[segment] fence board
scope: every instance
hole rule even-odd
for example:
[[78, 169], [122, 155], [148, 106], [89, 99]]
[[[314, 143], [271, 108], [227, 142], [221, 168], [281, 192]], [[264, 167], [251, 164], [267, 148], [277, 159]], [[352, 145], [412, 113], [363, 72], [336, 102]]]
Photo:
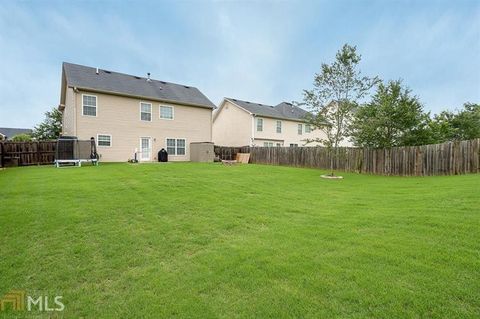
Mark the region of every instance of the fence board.
[[[338, 157], [334, 162], [334, 169], [342, 171], [384, 175], [409, 176], [454, 175], [480, 172], [480, 138], [475, 140], [450, 142], [440, 144], [403, 147], [396, 147], [389, 149], [357, 148], [340, 148]], [[332, 151], [322, 147], [233, 147], [215, 146], [215, 154], [222, 159], [234, 159], [237, 152], [251, 152], [250, 161], [251, 163], [330, 169], [330, 164], [332, 160]]]
[[46, 164], [52, 164], [55, 159], [55, 155], [56, 141], [43, 141], [21, 142], [3, 141], [5, 142], [0, 142], [0, 166], [2, 167], [13, 161], [18, 161], [18, 165], [22, 166]]

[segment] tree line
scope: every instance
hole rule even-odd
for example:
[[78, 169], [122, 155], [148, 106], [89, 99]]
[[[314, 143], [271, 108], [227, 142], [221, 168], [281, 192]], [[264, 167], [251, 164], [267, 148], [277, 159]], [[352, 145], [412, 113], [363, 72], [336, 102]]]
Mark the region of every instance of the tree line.
[[368, 147], [385, 148], [397, 146], [410, 146], [441, 143], [454, 140], [466, 140], [480, 137], [480, 104], [466, 102], [460, 110], [454, 111], [447, 110], [435, 115], [425, 111], [420, 99], [400, 80], [394, 80], [382, 81], [377, 76], [371, 77], [362, 75], [359, 66], [362, 57], [357, 52], [356, 47], [345, 44], [337, 53], [334, 61], [330, 64], [322, 64], [320, 72], [315, 75], [312, 89], [304, 90], [303, 101], [297, 105], [306, 107], [311, 111], [307, 119], [309, 124], [326, 132], [326, 138], [320, 139], [306, 140], [307, 143], [314, 142], [319, 142], [328, 147], [336, 149], [342, 141], [349, 140], [357, 147]]

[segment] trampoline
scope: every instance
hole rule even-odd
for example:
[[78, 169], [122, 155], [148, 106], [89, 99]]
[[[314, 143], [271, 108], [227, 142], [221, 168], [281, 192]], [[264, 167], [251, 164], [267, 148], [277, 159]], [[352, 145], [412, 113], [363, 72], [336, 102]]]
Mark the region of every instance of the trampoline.
[[57, 142], [55, 154], [55, 166], [60, 167], [64, 165], [71, 165], [81, 167], [82, 163], [89, 162], [94, 165], [98, 165], [98, 155], [96, 149], [95, 139], [93, 137], [89, 140], [78, 140], [77, 137], [71, 136], [66, 136], [58, 138]]

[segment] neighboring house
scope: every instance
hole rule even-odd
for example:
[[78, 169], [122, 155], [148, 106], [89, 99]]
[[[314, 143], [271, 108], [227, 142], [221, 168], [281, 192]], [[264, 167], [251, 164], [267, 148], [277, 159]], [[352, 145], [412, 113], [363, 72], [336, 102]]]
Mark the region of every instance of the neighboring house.
[[140, 161], [156, 161], [158, 151], [164, 147], [168, 152], [170, 161], [190, 161], [189, 146], [191, 142], [212, 142], [212, 111], [215, 105], [195, 87], [150, 79], [150, 74], [146, 77], [134, 76], [96, 68], [63, 62], [62, 71], [61, 96], [59, 109], [63, 114], [63, 135], [72, 136], [87, 140], [94, 136], [97, 143], [97, 150], [103, 161], [126, 161], [133, 158], [136, 150]]
[[18, 128], [0, 128], [0, 140], [9, 140], [15, 136], [17, 135], [24, 134], [31, 134], [32, 132], [32, 130], [30, 129]]
[[275, 106], [266, 105], [229, 98], [225, 98], [215, 112], [213, 118], [213, 140], [216, 145], [233, 146], [315, 146], [320, 144], [315, 142], [306, 144], [306, 139], [325, 138], [325, 133], [319, 129], [314, 130], [310, 125], [306, 123], [305, 117], [308, 112], [287, 102], [283, 102]]

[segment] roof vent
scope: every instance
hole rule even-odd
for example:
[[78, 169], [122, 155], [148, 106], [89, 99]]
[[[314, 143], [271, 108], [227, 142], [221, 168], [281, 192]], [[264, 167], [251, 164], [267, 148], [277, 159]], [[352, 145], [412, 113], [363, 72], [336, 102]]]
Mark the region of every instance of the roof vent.
[[96, 71], [97, 76], [99, 73], [99, 68], [97, 66]]
[[247, 104], [250, 104], [250, 102], [246, 101]]
[[163, 89], [160, 85], [159, 88], [161, 91]]
[[167, 84], [167, 82], [162, 81], [158, 81], [163, 84]]
[[134, 78], [139, 79], [141, 79], [141, 77], [135, 76], [134, 77]]
[[150, 82], [151, 81], [150, 77], [150, 73], [147, 73], [147, 82]]
[[191, 87], [187, 86], [183, 86], [188, 89]]
[[104, 70], [105, 73], [110, 74], [111, 74], [111, 71]]

